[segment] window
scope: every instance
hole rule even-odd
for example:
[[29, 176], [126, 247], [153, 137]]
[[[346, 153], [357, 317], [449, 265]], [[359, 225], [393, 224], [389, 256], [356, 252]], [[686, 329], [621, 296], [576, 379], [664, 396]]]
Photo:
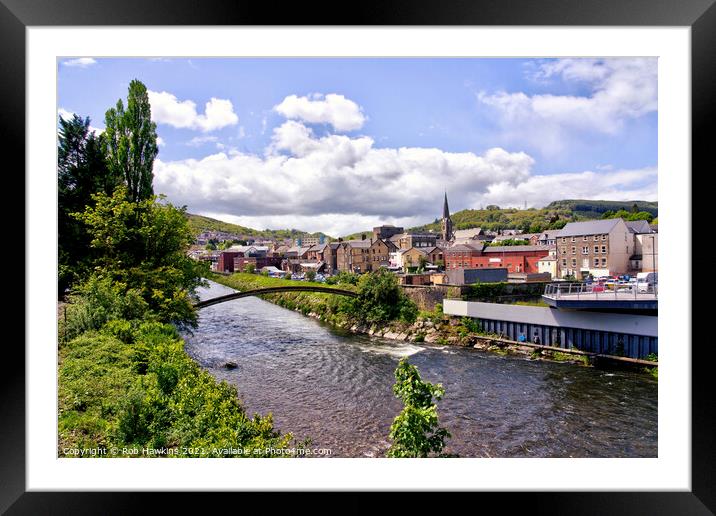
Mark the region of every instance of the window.
[[572, 267], [575, 268], [577, 264], [577, 260], [573, 258], [572, 261]]
[[594, 241], [596, 241], [600, 238], [599, 237], [598, 235], [594, 235]]
[[603, 235], [602, 236], [602, 240], [607, 240], [607, 235], [605, 234]]
[[583, 246], [582, 249], [582, 254], [589, 254], [589, 247], [587, 246]]
[[599, 246], [594, 246], [594, 252], [595, 254], [599, 252]]
[[567, 247], [562, 247], [561, 249], [561, 253], [564, 254], [566, 254], [567, 253], [566, 248]]
[[567, 266], [567, 261], [568, 260], [564, 259], [562, 261], [562, 266], [565, 267]]
[[571, 254], [576, 254], [576, 246], [572, 246], [571, 250]]
[[606, 246], [602, 246], [601, 251], [602, 249], [602, 253], [607, 253], [607, 249]]
[[576, 241], [576, 237], [572, 236], [574, 237], [571, 237], [571, 241], [574, 242]]
[[606, 258], [602, 258], [602, 267], [606, 267], [607, 265], [607, 260]]
[[567, 238], [565, 237], [563, 237], [562, 240], [563, 243], [566, 243], [567, 242]]
[[588, 241], [588, 237], [586, 234], [583, 238], [583, 241]]
[[594, 267], [598, 267], [599, 265], [599, 258], [594, 258], [593, 263], [594, 261]]

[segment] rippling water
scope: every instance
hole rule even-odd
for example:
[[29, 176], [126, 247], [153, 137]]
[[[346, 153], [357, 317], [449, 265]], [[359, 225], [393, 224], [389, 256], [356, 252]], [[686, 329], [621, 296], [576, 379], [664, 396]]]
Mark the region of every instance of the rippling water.
[[[388, 436], [390, 424], [402, 407], [392, 392], [394, 370], [401, 357], [410, 356], [410, 362], [418, 367], [423, 379], [444, 384], [446, 395], [437, 405], [440, 421], [452, 434], [447, 451], [466, 457], [657, 457], [657, 382], [646, 375], [500, 356], [466, 348], [394, 341], [341, 332], [315, 320], [256, 298], [245, 298], [201, 309], [199, 327], [187, 340], [187, 352], [211, 374], [236, 386], [248, 413], [273, 413], [276, 427], [301, 439], [312, 438], [312, 447], [331, 448], [332, 456], [355, 457], [383, 456], [389, 445]], [[215, 283], [200, 292], [202, 299], [220, 296], [233, 290]], [[239, 365], [230, 371], [221, 365], [230, 360]]]

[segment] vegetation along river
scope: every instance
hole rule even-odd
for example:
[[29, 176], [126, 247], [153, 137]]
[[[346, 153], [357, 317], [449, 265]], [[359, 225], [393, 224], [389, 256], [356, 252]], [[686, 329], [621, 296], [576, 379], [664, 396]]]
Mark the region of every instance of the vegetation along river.
[[[330, 448], [334, 457], [382, 457], [389, 446], [389, 425], [402, 407], [392, 392], [394, 370], [401, 357], [408, 357], [426, 381], [443, 383], [447, 395], [437, 404], [440, 421], [451, 433], [447, 451], [463, 457], [657, 457], [657, 382], [647, 375], [497, 355], [466, 348], [394, 341], [345, 333], [302, 315], [252, 296], [201, 309], [199, 326], [187, 339], [187, 353], [217, 378], [235, 385], [249, 414], [273, 412], [276, 427], [300, 440], [311, 437], [311, 447]], [[199, 293], [202, 300], [229, 293], [233, 290], [213, 282]], [[233, 370], [222, 367], [228, 361], [238, 364]]]

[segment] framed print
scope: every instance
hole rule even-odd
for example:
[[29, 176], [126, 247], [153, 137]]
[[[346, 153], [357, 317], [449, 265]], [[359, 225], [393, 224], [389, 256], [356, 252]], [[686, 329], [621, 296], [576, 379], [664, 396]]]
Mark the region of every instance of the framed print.
[[358, 7], [353, 23], [293, 18], [295, 7], [278, 14], [253, 6], [217, 4], [194, 13], [190, 3], [150, 4], [137, 11], [103, 2], [105, 10], [87, 10], [78, 2], [2, 2], [3, 143], [26, 171], [26, 347], [4, 379], [2, 509], [15, 514], [41, 511], [53, 503], [71, 512], [97, 503], [118, 513], [131, 510], [132, 494], [112, 491], [530, 491], [514, 498], [556, 512], [703, 513], [714, 511], [712, 410], [706, 382], [707, 346], [692, 345], [692, 205], [692, 172], [708, 166], [713, 112], [715, 6], [710, 2], [535, 4], [413, 5], [397, 11], [382, 5]]

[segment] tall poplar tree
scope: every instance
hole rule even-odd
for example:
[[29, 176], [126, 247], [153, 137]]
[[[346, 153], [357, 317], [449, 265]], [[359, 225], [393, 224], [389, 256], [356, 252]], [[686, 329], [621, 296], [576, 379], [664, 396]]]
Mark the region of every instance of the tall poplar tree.
[[150, 198], [153, 194], [153, 164], [158, 151], [157, 144], [156, 125], [151, 119], [151, 111], [146, 86], [136, 79], [130, 82], [126, 110], [120, 98], [115, 107], [108, 110], [105, 116], [105, 131], [103, 138], [108, 165], [113, 172], [122, 176], [127, 187], [128, 200], [136, 202]]

